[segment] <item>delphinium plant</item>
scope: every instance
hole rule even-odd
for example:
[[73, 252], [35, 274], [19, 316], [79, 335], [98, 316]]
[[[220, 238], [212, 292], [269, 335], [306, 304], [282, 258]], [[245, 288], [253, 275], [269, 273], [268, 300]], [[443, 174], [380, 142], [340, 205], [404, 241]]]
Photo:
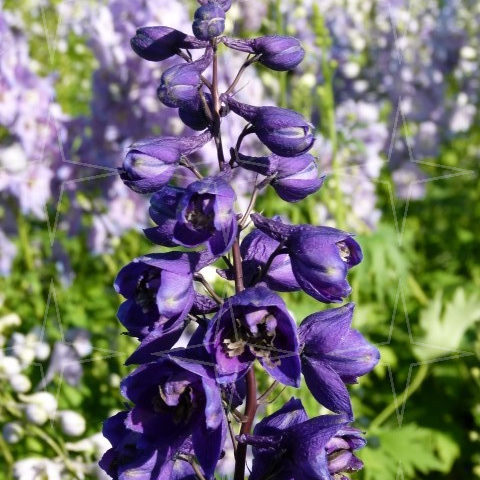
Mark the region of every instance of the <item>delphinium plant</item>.
[[[150, 215], [156, 226], [144, 231], [152, 242], [164, 248], [134, 260], [120, 271], [115, 283], [116, 290], [126, 298], [117, 315], [129, 334], [140, 339], [140, 345], [126, 363], [139, 365], [120, 385], [128, 408], [105, 421], [104, 434], [112, 445], [99, 464], [113, 479], [212, 479], [223, 452], [232, 446], [235, 459], [234, 480], [244, 480], [246, 473], [247, 446], [253, 447], [250, 480], [284, 479], [347, 480], [345, 474], [363, 467], [354, 452], [365, 444], [362, 432], [351, 426], [353, 414], [347, 386], [372, 369], [378, 361], [378, 351], [351, 327], [353, 303], [309, 315], [298, 327], [278, 292], [302, 291], [323, 303], [341, 303], [351, 293], [347, 272], [363, 259], [360, 247], [351, 234], [329, 227], [290, 224], [278, 217], [270, 219], [253, 212], [259, 191], [271, 185], [283, 201], [296, 202], [319, 190], [324, 180], [310, 151], [315, 141], [311, 126], [300, 114], [284, 108], [246, 105], [234, 97], [242, 72], [256, 61], [275, 71], [290, 71], [302, 61], [305, 52], [296, 38], [275, 35], [243, 40], [224, 36], [225, 17], [232, 1], [204, 1], [195, 13], [192, 36], [165, 26], [139, 28], [131, 44], [136, 53], [148, 61], [161, 61], [177, 55], [182, 61], [163, 72], [158, 89], [159, 100], [168, 107], [177, 108], [182, 122], [201, 133], [187, 137], [161, 137], [139, 141], [130, 147], [119, 174], [128, 187], [141, 194], [152, 194]], [[292, 398], [279, 410], [254, 424], [262, 402], [276, 384], [299, 388], [302, 373], [313, 397], [333, 413], [309, 419], [300, 399]], [[247, 53], [245, 63], [230, 88], [219, 93], [217, 50], [222, 46]], [[231, 172], [238, 168], [252, 170], [263, 178], [252, 186], [252, 200], [245, 212], [237, 212]], [[191, 155], [211, 141], [216, 143], [219, 171], [204, 177]], [[235, 294], [225, 299], [218, 294], [200, 270], [217, 262], [225, 264], [218, 274], [235, 285]], [[233, 113], [245, 119], [246, 125], [236, 144], [227, 150], [222, 141], [222, 121]], [[255, 134], [270, 153], [255, 158], [241, 153], [244, 138]], [[269, 375], [272, 384], [263, 391], [258, 391], [258, 376]], [[188, 334], [190, 339], [184, 348], [175, 345]], [[191, 50], [202, 50], [195, 60]], [[181, 175], [181, 187], [174, 182]]]

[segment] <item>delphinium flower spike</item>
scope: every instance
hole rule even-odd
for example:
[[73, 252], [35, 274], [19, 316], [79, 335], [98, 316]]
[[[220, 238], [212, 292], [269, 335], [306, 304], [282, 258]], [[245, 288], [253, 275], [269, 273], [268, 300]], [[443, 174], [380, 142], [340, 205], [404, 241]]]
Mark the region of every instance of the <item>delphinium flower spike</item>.
[[[346, 478], [345, 473], [360, 469], [362, 465], [353, 452], [365, 444], [362, 433], [350, 426], [354, 417], [346, 385], [374, 368], [379, 352], [351, 327], [353, 304], [316, 313], [297, 325], [279, 292], [303, 291], [323, 303], [342, 302], [351, 292], [346, 274], [363, 259], [360, 247], [351, 234], [327, 226], [291, 225], [278, 218], [269, 219], [253, 212], [258, 192], [269, 183], [284, 201], [297, 202], [318, 191], [324, 183], [315, 159], [309, 152], [315, 141], [312, 126], [297, 112], [272, 106], [252, 106], [236, 100], [234, 91], [244, 70], [257, 62], [278, 71], [296, 68], [305, 54], [299, 41], [292, 37], [270, 36], [247, 40], [224, 36], [225, 18], [232, 1], [201, 0], [193, 18], [192, 36], [164, 26], [139, 28], [131, 43], [134, 50], [147, 61], [159, 61], [176, 56], [180, 62], [164, 71], [157, 92], [162, 104], [177, 109], [180, 119], [199, 134], [187, 137], [162, 137], [137, 141], [129, 148], [120, 175], [127, 186], [138, 193], [151, 194], [149, 214], [155, 225], [145, 230], [146, 237], [162, 250], [135, 259], [121, 270], [115, 282], [116, 291], [126, 298], [117, 314], [122, 325], [141, 342], [126, 363], [139, 365], [121, 384], [126, 409], [105, 422], [104, 433], [113, 445], [101, 461], [102, 468], [114, 479], [168, 480], [213, 479], [219, 459], [230, 443], [235, 452], [234, 480], [245, 480], [247, 444], [253, 446], [252, 480], [271, 478], [337, 480]], [[276, 383], [298, 389], [302, 374], [314, 398], [337, 415], [326, 415], [309, 419], [299, 399], [292, 399], [278, 411], [254, 425], [257, 412], [257, 375], [269, 376]], [[218, 50], [222, 45], [248, 54], [234, 81], [224, 93], [219, 91]], [[252, 189], [252, 200], [246, 211], [237, 210], [233, 169], [251, 170], [264, 178]], [[246, 127], [227, 155], [222, 138], [222, 118], [233, 113], [246, 120]], [[216, 271], [226, 282], [233, 282], [234, 292], [227, 298], [220, 297], [201, 270], [219, 261], [225, 264]], [[218, 157], [218, 171], [207, 171], [195, 162], [194, 153], [213, 139]], [[241, 151], [243, 138], [253, 132], [271, 153], [252, 157]], [[182, 334], [190, 336], [185, 347], [176, 346]], [[194, 61], [191, 49], [202, 50]], [[237, 410], [244, 403], [244, 414]], [[240, 423], [236, 433], [233, 423]]]

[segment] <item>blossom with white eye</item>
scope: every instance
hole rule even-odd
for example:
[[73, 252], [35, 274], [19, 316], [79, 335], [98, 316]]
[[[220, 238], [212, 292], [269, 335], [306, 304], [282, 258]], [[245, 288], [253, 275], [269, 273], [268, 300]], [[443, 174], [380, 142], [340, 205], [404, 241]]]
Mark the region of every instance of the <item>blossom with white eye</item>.
[[2, 431], [2, 435], [5, 441], [10, 444], [15, 444], [19, 442], [23, 438], [24, 434], [23, 428], [19, 422], [8, 422], [3, 426]]
[[78, 413], [74, 411], [70, 410], [66, 410], [58, 412], [57, 417], [59, 421], [62, 432], [70, 436], [79, 436], [85, 432], [86, 426], [85, 418]]

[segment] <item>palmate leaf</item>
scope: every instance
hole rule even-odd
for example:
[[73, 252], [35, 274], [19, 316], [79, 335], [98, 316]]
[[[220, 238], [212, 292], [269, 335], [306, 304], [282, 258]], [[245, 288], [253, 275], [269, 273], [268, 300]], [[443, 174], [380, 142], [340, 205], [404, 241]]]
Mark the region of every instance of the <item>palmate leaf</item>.
[[443, 305], [443, 293], [438, 291], [428, 307], [420, 313], [420, 325], [424, 333], [423, 337], [415, 340], [422, 345], [414, 349], [416, 356], [421, 360], [426, 360], [445, 355], [449, 351], [455, 351], [459, 349], [463, 337], [469, 328], [473, 326], [476, 322], [480, 320], [480, 297], [477, 293], [467, 295], [463, 288], [457, 288], [451, 301]]
[[450, 437], [439, 431], [418, 426], [414, 424], [408, 424], [403, 427], [389, 430], [381, 430], [369, 438], [369, 443], [365, 449], [358, 454], [366, 464], [362, 479], [367, 480], [392, 480], [416, 478], [418, 473], [427, 473], [432, 471], [443, 472], [449, 472], [460, 451], [459, 447]]

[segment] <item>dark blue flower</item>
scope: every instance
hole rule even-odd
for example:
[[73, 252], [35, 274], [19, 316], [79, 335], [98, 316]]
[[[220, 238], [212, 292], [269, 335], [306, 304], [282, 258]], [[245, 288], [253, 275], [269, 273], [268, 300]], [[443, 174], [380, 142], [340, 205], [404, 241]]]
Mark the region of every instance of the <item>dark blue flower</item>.
[[182, 333], [185, 319], [193, 305], [196, 297], [193, 285], [193, 274], [211, 261], [212, 257], [205, 253], [196, 253], [169, 252], [149, 255], [137, 258], [133, 262], [122, 268], [115, 281], [115, 290], [127, 299], [119, 309], [118, 318], [131, 334], [148, 343], [153, 335], [160, 342], [159, 349], [167, 349], [173, 346]]
[[299, 339], [302, 350], [302, 370], [308, 387], [317, 401], [333, 412], [344, 413], [351, 418], [353, 414], [348, 391], [345, 384], [356, 383], [358, 377], [370, 372], [379, 361], [379, 352], [373, 345], [369, 344], [359, 332], [350, 328], [355, 304], [350, 303], [339, 308], [327, 310], [313, 314], [305, 318], [298, 329]]
[[298, 39], [289, 36], [271, 35], [252, 39], [239, 39], [224, 37], [222, 40], [224, 44], [231, 48], [257, 55], [259, 55], [259, 62], [271, 69], [278, 71], [284, 71], [293, 70], [304, 60], [305, 52]]
[[219, 311], [210, 323], [205, 338], [205, 347], [214, 359], [217, 371], [217, 378], [220, 383], [230, 383], [240, 378], [248, 371], [255, 359], [259, 360], [262, 365], [269, 374], [283, 384], [298, 387], [300, 378], [300, 360], [298, 354], [298, 342], [295, 322], [289, 314], [283, 301], [280, 297], [264, 287], [256, 287], [247, 289], [225, 300]]
[[181, 49], [192, 49], [205, 48], [208, 43], [200, 41], [196, 38], [185, 34], [182, 32], [172, 28], [164, 26], [152, 26], [138, 29], [135, 36], [131, 40], [131, 48], [141, 57], [150, 61], [161, 61], [173, 56]]
[[[279, 242], [271, 238], [258, 229], [253, 229], [243, 240], [240, 246], [241, 251], [244, 282], [246, 286], [264, 285], [273, 290], [283, 292], [296, 291], [301, 289], [293, 273], [291, 265], [290, 259], [287, 253], [275, 253], [280, 246]], [[234, 280], [234, 273], [233, 269], [218, 272], [221, 276], [230, 280]], [[273, 254], [273, 260], [269, 261]], [[268, 262], [269, 266], [265, 272]]]
[[139, 142], [134, 143], [130, 148], [127, 154], [120, 172], [120, 176], [126, 185], [133, 190], [139, 193], [151, 193], [158, 190], [168, 183], [174, 174], [180, 160], [183, 155], [190, 155], [205, 145], [212, 137], [209, 131], [197, 136], [179, 138], [175, 137], [162, 137], [149, 139]]
[[196, 37], [201, 40], [207, 41], [219, 36], [222, 34], [225, 28], [225, 10], [219, 6], [216, 2], [210, 2], [202, 6], [195, 11], [194, 20], [192, 27], [193, 32]]
[[287, 109], [276, 107], [256, 107], [238, 102], [230, 96], [225, 96], [224, 98], [231, 110], [251, 123], [258, 138], [275, 154], [286, 157], [292, 157], [300, 155], [311, 149], [315, 140], [312, 131], [312, 126], [298, 113]]
[[348, 422], [342, 415], [326, 415], [314, 418], [309, 420], [300, 401], [292, 398], [282, 409], [264, 419], [256, 425], [253, 435], [242, 435], [239, 440], [251, 444], [253, 448], [253, 465], [250, 480], [272, 479], [279, 480], [335, 480], [339, 478], [337, 474], [357, 470], [362, 467], [362, 463], [353, 455], [353, 451], [364, 446], [365, 442], [359, 431], [348, 426]]
[[191, 438], [193, 451], [208, 478], [212, 476], [224, 445], [226, 430], [226, 423], [220, 390], [211, 376], [201, 376], [179, 365], [171, 359], [162, 358], [158, 360], [141, 366], [123, 380], [121, 388], [124, 396], [135, 405], [129, 412], [125, 421], [126, 428], [141, 435], [145, 442], [170, 453], [166, 457], [171, 458]]
[[272, 176], [270, 183], [281, 198], [286, 201], [291, 202], [297, 202], [318, 191], [323, 184], [325, 176], [320, 176], [315, 159], [312, 155], [308, 154], [301, 155], [291, 158], [283, 157], [273, 154], [267, 157], [251, 157], [240, 154], [238, 154], [238, 164], [247, 170], [251, 170], [266, 176]]
[[197, 60], [190, 63], [176, 65], [171, 67], [164, 72], [161, 78], [161, 83], [157, 90], [158, 97], [163, 104], [171, 108], [188, 107], [198, 102], [199, 90], [202, 84], [201, 75], [204, 70], [211, 64], [213, 57], [213, 49], [207, 48], [204, 55]]
[[290, 257], [294, 275], [302, 289], [307, 293], [318, 300], [327, 303], [340, 302], [351, 293], [351, 288], [346, 278], [349, 269], [362, 261], [361, 248], [351, 235], [338, 229], [327, 227], [315, 227], [308, 225], [291, 226], [275, 220], [270, 220], [258, 214], [251, 214], [255, 226], [274, 239], [283, 243]]
[[222, 176], [208, 177], [190, 184], [186, 189], [178, 204], [177, 211], [177, 221], [173, 233], [173, 239], [181, 245], [188, 247], [194, 247], [206, 243], [213, 255], [221, 255], [231, 248], [237, 233], [237, 220], [233, 207], [235, 200], [235, 192]]

